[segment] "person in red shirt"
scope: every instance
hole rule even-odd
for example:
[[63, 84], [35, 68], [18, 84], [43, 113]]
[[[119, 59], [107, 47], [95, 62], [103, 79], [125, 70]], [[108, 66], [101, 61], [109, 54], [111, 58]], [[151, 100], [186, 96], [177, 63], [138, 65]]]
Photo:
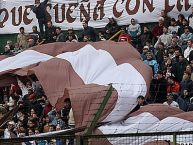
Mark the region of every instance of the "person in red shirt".
[[118, 42], [126, 42], [131, 43], [131, 36], [125, 32], [125, 31], [122, 27], [121, 30], [122, 28], [122, 33], [119, 35]]
[[174, 80], [176, 79], [172, 76], [170, 76], [167, 80], [168, 84], [167, 89], [167, 93], [178, 93], [180, 88], [180, 86], [178, 82]]

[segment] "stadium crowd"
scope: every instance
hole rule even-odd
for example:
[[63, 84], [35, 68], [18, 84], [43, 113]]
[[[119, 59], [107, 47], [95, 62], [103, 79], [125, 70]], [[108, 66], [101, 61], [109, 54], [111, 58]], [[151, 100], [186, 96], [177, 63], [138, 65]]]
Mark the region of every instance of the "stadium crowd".
[[[38, 30], [38, 26], [32, 26], [32, 33], [26, 33], [24, 28], [22, 26], [19, 30], [20, 32], [17, 37], [17, 41], [14, 45], [12, 41], [8, 40], [4, 50], [4, 55], [13, 56], [31, 47], [47, 43], [60, 42], [70, 42], [68, 43], [105, 41], [111, 39], [113, 35], [120, 31], [121, 32], [114, 41], [122, 42], [125, 41], [132, 44], [139, 52], [144, 62], [152, 68], [153, 74], [149, 95], [148, 97], [140, 96], [138, 98], [138, 106], [133, 111], [137, 111], [140, 107], [149, 103], [161, 103], [179, 108], [185, 111], [193, 111], [193, 30], [193, 7], [191, 13], [188, 18], [185, 18], [183, 14], [179, 14], [177, 19], [169, 17], [166, 11], [162, 10], [155, 26], [150, 28], [146, 25], [141, 26], [134, 18], [131, 19], [131, 23], [127, 26], [119, 26], [113, 17], [109, 17], [109, 22], [104, 28], [99, 31], [89, 25], [88, 21], [82, 21], [83, 29], [80, 33], [79, 37], [73, 29], [74, 28], [70, 28], [66, 31], [62, 31], [60, 27], [53, 26], [52, 22], [48, 20], [45, 24], [45, 32], [42, 27], [44, 20], [39, 20], [44, 18], [38, 18], [39, 25], [41, 25], [41, 34]], [[74, 127], [74, 123], [70, 100], [66, 99], [62, 110], [58, 111], [50, 104], [41, 87], [37, 80], [36, 81], [28, 80], [22, 88], [22, 82], [18, 83], [18, 86], [12, 85], [9, 87], [1, 88], [1, 102], [7, 110], [12, 110], [15, 106], [19, 106], [19, 109], [11, 120], [7, 121], [7, 126], [2, 137], [9, 138], [36, 135], [40, 133], [44, 133]], [[30, 144], [36, 145], [55, 144], [59, 145], [64, 143], [60, 140], [43, 140], [39, 141], [33, 141], [22, 143], [27, 145]], [[24, 86], [27, 89], [25, 94], [21, 91]], [[68, 141], [68, 145], [73, 145], [73, 139]], [[37, 11], [35, 6], [34, 11], [37, 15]]]

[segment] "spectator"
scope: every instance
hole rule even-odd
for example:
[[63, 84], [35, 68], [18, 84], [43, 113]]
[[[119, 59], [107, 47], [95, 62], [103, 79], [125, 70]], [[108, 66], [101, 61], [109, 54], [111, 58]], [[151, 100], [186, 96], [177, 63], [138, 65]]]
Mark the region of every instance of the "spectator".
[[64, 42], [65, 41], [65, 37], [63, 32], [62, 31], [60, 27], [56, 27], [56, 42]]
[[190, 53], [193, 49], [193, 42], [192, 44], [193, 41], [192, 40], [188, 40], [187, 43], [187, 47], [184, 52], [184, 56], [189, 62], [189, 57]]
[[172, 72], [176, 78], [178, 82], [181, 82], [183, 76], [183, 72], [185, 71], [187, 64], [188, 66], [188, 62], [184, 57], [184, 56], [180, 54], [179, 57], [179, 61], [175, 63], [172, 64]]
[[[70, 28], [67, 30], [66, 41], [68, 41], [69, 40], [70, 42], [72, 41], [72, 42], [78, 42], [78, 36], [75, 33], [73, 29], [73, 28]], [[70, 36], [72, 36], [73, 39], [70, 38], [70, 39], [69, 38], [68, 36], [70, 35]], [[72, 40], [70, 41], [70, 40]], [[73, 41], [72, 41], [73, 40]]]
[[32, 47], [36, 45], [36, 42], [33, 37], [29, 37], [27, 41], [27, 48], [28, 48]]
[[184, 28], [184, 32], [180, 37], [181, 41], [182, 39], [182, 44], [185, 45], [186, 45], [188, 40], [193, 40], [193, 35], [191, 32], [190, 34], [189, 27], [187, 26], [185, 27]]
[[55, 42], [56, 38], [56, 28], [53, 26], [51, 21], [48, 21], [47, 24], [47, 28], [45, 32], [45, 35], [46, 43], [51, 43]]
[[99, 41], [105, 41], [106, 39], [106, 38], [103, 32], [101, 31], [99, 31], [98, 34]]
[[177, 25], [181, 27], [183, 25], [183, 21], [185, 18], [183, 14], [179, 14], [178, 16]]
[[13, 138], [17, 137], [17, 135], [15, 131], [14, 132], [14, 128], [15, 124], [14, 121], [8, 121], [7, 126], [7, 127], [4, 131], [4, 139]]
[[61, 117], [63, 121], [64, 121], [67, 126], [68, 124], [69, 114], [71, 107], [71, 103], [69, 98], [66, 98], [64, 101], [64, 106], [62, 110], [61, 111]]
[[168, 94], [167, 97], [167, 101], [162, 104], [170, 106], [172, 107], [176, 107], [179, 108], [179, 104], [178, 103], [174, 101], [174, 95], [172, 94]]
[[49, 0], [44, 0], [43, 2], [39, 3], [32, 7], [33, 12], [36, 14], [36, 17], [38, 20], [40, 32], [43, 37], [44, 33], [44, 28], [42, 27], [45, 27], [45, 30], [47, 26], [46, 26], [49, 19], [48, 16], [46, 9], [47, 4]]
[[185, 89], [191, 90], [190, 91], [190, 93], [193, 94], [193, 81], [189, 78], [191, 77], [191, 73], [190, 73], [186, 71], [184, 71], [183, 77], [181, 82], [180, 85], [180, 95], [182, 95]]
[[156, 78], [151, 81], [150, 87], [150, 91], [151, 99], [153, 102], [154, 103], [162, 103], [166, 101], [167, 91], [167, 81], [164, 77], [164, 75], [162, 71], [158, 71], [157, 76]]
[[122, 33], [119, 35], [118, 42], [126, 42], [131, 43], [131, 36], [125, 32], [124, 28], [122, 28]]
[[171, 19], [168, 15], [166, 10], [162, 10], [160, 16], [164, 18], [164, 25], [168, 27], [170, 25], [171, 21]]
[[147, 58], [148, 59], [144, 60], [144, 63], [150, 66], [152, 69], [154, 77], [157, 75], [158, 69], [158, 65], [157, 61], [153, 59], [153, 53], [150, 51], [149, 50], [146, 54]]
[[42, 41], [41, 35], [39, 31], [38, 33], [37, 26], [33, 26], [32, 29], [32, 33], [30, 33], [30, 37], [34, 39], [35, 43], [37, 44]]
[[183, 91], [183, 93], [178, 97], [176, 101], [179, 105], [180, 106], [178, 107], [184, 111], [189, 111], [190, 102], [190, 98], [191, 96], [189, 94], [188, 88], [187, 90], [186, 87]]
[[172, 76], [170, 76], [167, 80], [168, 83], [167, 88], [167, 93], [176, 93], [177, 94], [179, 92], [180, 86], [178, 82], [174, 80], [176, 79]]
[[115, 19], [111, 16], [107, 19], [109, 19], [109, 21], [107, 25], [105, 27], [105, 35], [107, 36], [104, 36], [108, 39], [111, 38], [114, 34], [120, 30], [120, 29]]
[[143, 106], [147, 105], [148, 104], [145, 99], [145, 97], [140, 95], [140, 96], [137, 97], [137, 106], [129, 113], [132, 113], [138, 110]]
[[165, 18], [161, 17], [160, 16], [158, 24], [154, 27], [152, 31], [153, 35], [156, 40], [157, 42], [157, 40], [163, 33], [164, 19]]
[[192, 28], [188, 25], [188, 20], [187, 19], [183, 19], [182, 24], [180, 27], [178, 31], [178, 35], [181, 36], [184, 32], [184, 28], [187, 27], [188, 27], [190, 32], [192, 32]]
[[188, 20], [189, 26], [193, 28], [193, 6], [192, 9], [192, 13], [188, 16]]
[[143, 32], [140, 37], [141, 46], [144, 47], [146, 42], [146, 41], [151, 40], [151, 43], [153, 39], [153, 35], [150, 30], [148, 26], [144, 26], [143, 31]]
[[164, 51], [165, 51], [164, 44], [165, 43], [160, 42], [158, 45], [156, 55], [155, 54], [157, 62], [159, 64], [159, 68], [160, 67], [163, 61]]
[[19, 31], [20, 29], [20, 32], [17, 36], [17, 43], [18, 43], [20, 48], [25, 49], [27, 45], [27, 40], [29, 35], [26, 33], [25, 32], [24, 27], [20, 27]]
[[[97, 35], [94, 28], [90, 26], [88, 26], [88, 21], [84, 20], [82, 24], [83, 26], [82, 38], [83, 38], [85, 37], [84, 36], [88, 38], [84, 40], [85, 39], [83, 39], [84, 42], [87, 41], [85, 42], [89, 41], [96, 42], [97, 40]], [[90, 37], [90, 41], [89, 39]]]
[[76, 36], [74, 35], [67, 35], [66, 40], [66, 42], [78, 42]]
[[158, 39], [154, 47], [157, 48], [159, 43], [162, 42], [166, 48], [168, 46], [171, 44], [172, 37], [171, 34], [168, 33], [168, 29], [165, 25], [163, 28], [163, 33]]
[[179, 30], [180, 26], [178, 26], [176, 21], [173, 17], [171, 20], [171, 23], [169, 27], [168, 26], [168, 31], [171, 35], [172, 33], [173, 32], [179, 33], [178, 32], [178, 28]]
[[134, 46], [134, 47], [138, 47], [139, 43], [139, 38], [141, 34], [141, 26], [137, 23], [136, 22], [136, 21], [133, 17], [131, 20], [131, 24], [130, 24], [128, 28], [127, 26], [127, 31], [128, 33], [131, 37], [131, 41]]

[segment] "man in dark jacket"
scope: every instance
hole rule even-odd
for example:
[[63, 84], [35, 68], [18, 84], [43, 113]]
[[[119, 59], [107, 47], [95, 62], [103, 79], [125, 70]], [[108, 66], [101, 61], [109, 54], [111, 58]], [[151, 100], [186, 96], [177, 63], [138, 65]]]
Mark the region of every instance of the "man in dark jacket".
[[44, 1], [40, 3], [35, 5], [35, 6], [32, 7], [33, 12], [36, 14], [36, 18], [38, 19], [39, 27], [41, 35], [45, 34], [44, 33], [43, 26], [45, 26], [45, 28], [48, 21], [48, 17], [47, 17], [48, 15], [46, 11], [46, 7], [49, 0], [44, 0]]
[[167, 97], [167, 80], [164, 78], [163, 73], [162, 71], [158, 71], [156, 79], [153, 79], [150, 86], [150, 92], [151, 98], [153, 103], [162, 103], [166, 101], [167, 100], [166, 95]]
[[83, 21], [82, 26], [83, 24], [84, 31], [83, 29], [82, 36], [83, 34], [82, 38], [85, 36], [89, 36], [91, 41], [94, 42], [98, 41], [97, 40], [97, 35], [94, 28], [89, 26], [88, 25], [88, 21], [84, 20], [86, 21]]

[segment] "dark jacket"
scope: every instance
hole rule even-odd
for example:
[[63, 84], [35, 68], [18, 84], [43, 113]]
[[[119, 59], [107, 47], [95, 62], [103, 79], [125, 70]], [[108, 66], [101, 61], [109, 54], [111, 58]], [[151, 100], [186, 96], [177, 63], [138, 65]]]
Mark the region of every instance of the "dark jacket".
[[84, 29], [82, 35], [83, 33], [83, 35], [82, 39], [84, 36], [89, 36], [91, 40], [91, 41], [96, 42], [97, 40], [97, 35], [94, 28], [89, 26], [85, 28]]
[[46, 6], [48, 2], [48, 0], [44, 0], [43, 3], [42, 1], [38, 7], [33, 6], [35, 7], [32, 7], [33, 12], [36, 14], [36, 18], [38, 19], [42, 19], [46, 18], [47, 15], [46, 10]]

